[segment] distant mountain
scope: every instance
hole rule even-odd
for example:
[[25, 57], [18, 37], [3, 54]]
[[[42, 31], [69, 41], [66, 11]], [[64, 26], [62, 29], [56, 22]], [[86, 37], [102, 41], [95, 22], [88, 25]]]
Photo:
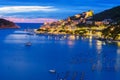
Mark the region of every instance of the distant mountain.
[[18, 26], [14, 23], [5, 19], [0, 18], [0, 28], [19, 28], [19, 26]]
[[120, 6], [119, 6], [112, 8], [99, 13], [94, 15], [93, 18], [94, 21], [101, 21], [105, 19], [111, 19], [116, 21], [120, 20]]

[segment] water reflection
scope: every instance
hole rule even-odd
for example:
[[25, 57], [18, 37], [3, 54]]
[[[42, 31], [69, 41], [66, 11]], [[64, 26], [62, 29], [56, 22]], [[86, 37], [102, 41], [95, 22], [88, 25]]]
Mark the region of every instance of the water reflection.
[[71, 35], [67, 37], [69, 38], [67, 39], [71, 40], [75, 40], [76, 39], [75, 35]]
[[91, 48], [92, 46], [92, 40], [93, 40], [91, 35], [90, 37], [89, 35], [89, 44]]
[[69, 40], [68, 42], [68, 46], [73, 46], [74, 45], [74, 41]]
[[116, 42], [118, 47], [120, 47], [120, 42]]
[[120, 48], [118, 48], [117, 51], [116, 61], [115, 68], [116, 71], [120, 71]]
[[96, 67], [98, 71], [101, 71], [102, 69], [102, 56], [101, 51], [102, 53], [102, 42], [98, 40], [96, 42], [97, 55], [97, 60]]
[[96, 43], [97, 53], [100, 54], [102, 49], [102, 41], [97, 40]]

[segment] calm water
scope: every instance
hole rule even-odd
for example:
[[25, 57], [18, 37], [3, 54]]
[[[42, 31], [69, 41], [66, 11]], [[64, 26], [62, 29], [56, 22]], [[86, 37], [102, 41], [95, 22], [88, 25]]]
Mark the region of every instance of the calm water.
[[[42, 24], [17, 24], [21, 26], [21, 29], [1, 29], [0, 32], [0, 80], [120, 80], [120, 48], [116, 45], [119, 45], [120, 43], [115, 44], [107, 43], [101, 41], [95, 40], [91, 37], [90, 38], [80, 37], [76, 36], [76, 38], [71, 40], [69, 36], [42, 35], [31, 35], [27, 32], [23, 30], [33, 28], [37, 28]], [[25, 46], [25, 43], [29, 41], [33, 42], [32, 43], [32, 46]], [[50, 73], [49, 70], [50, 70], [52, 69], [56, 70], [56, 73]]]

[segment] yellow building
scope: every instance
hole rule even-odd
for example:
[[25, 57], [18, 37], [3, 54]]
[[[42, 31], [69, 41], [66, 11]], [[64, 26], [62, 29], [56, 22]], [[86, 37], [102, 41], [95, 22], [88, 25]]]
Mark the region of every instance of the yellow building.
[[78, 14], [74, 16], [77, 18], [81, 18], [79, 17], [82, 15]]

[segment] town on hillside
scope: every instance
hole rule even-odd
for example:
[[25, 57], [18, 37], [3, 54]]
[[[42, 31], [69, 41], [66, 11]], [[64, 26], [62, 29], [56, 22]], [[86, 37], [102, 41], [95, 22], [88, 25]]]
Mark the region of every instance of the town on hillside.
[[111, 31], [108, 31], [107, 37], [105, 34], [106, 30], [106, 28], [107, 28], [117, 24], [117, 22], [110, 18], [105, 18], [102, 20], [95, 20], [94, 17], [94, 12], [91, 10], [89, 10], [80, 14], [77, 14], [75, 15], [62, 20], [57, 20], [59, 21], [49, 23], [47, 22], [48, 23], [45, 22], [40, 28], [35, 31], [38, 34], [56, 34], [54, 35], [59, 34], [70, 34], [74, 35], [87, 36], [96, 36], [94, 37], [98, 38], [113, 40], [113, 39], [116, 40], [114, 39], [119, 40], [120, 38], [119, 38], [120, 36], [119, 35], [120, 31], [113, 37], [110, 36], [113, 34], [109, 33]]

